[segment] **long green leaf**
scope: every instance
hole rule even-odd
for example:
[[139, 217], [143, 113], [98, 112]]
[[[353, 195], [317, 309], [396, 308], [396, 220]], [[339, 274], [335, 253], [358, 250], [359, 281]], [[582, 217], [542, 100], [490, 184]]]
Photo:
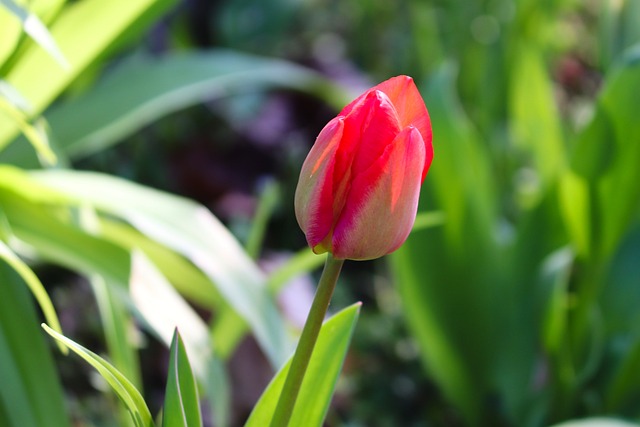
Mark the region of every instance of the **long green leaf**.
[[15, 19], [13, 15], [6, 10], [0, 7], [0, 40], [4, 40], [0, 45], [0, 68], [4, 64], [7, 59], [12, 55], [20, 39], [22, 33], [20, 21]]
[[156, 267], [140, 252], [134, 252], [132, 258], [130, 286], [131, 298], [141, 316], [150, 326], [153, 332], [169, 347], [176, 327], [183, 331], [183, 336], [189, 352], [194, 370], [200, 378], [205, 379], [208, 360], [211, 355], [212, 347], [209, 338], [208, 329], [204, 322], [162, 275]]
[[99, 210], [122, 217], [148, 236], [164, 244], [187, 257], [206, 274], [229, 303], [248, 323], [273, 366], [281, 366], [289, 348], [284, 321], [267, 289], [263, 275], [224, 226], [203, 207], [189, 200], [150, 189], [116, 178], [94, 173], [62, 171], [40, 171], [31, 175], [39, 182], [76, 199], [78, 203], [89, 203]]
[[36, 299], [42, 310], [47, 322], [51, 323], [53, 329], [61, 333], [61, 327], [54, 307], [43, 285], [35, 274], [4, 242], [0, 241], [0, 259], [2, 259], [17, 272], [27, 285]]
[[[299, 396], [290, 421], [291, 426], [319, 427], [323, 424], [340, 371], [343, 363], [360, 310], [361, 303], [357, 303], [344, 309], [330, 318], [323, 325], [302, 384]], [[245, 427], [261, 427], [269, 425], [272, 417], [290, 365], [290, 360], [276, 375], [267, 388], [254, 408]]]
[[425, 367], [446, 395], [460, 410], [470, 425], [479, 425], [485, 413], [481, 397], [496, 387], [491, 374], [496, 365], [497, 317], [503, 316], [507, 306], [496, 304], [498, 294], [503, 300], [503, 277], [495, 271], [495, 253], [498, 249], [492, 231], [495, 224], [494, 190], [487, 153], [480, 144], [479, 137], [461, 107], [457, 98], [455, 82], [456, 71], [451, 64], [445, 64], [435, 74], [425, 93], [433, 125], [435, 160], [430, 170], [420, 200], [420, 212], [433, 209], [434, 201], [446, 219], [440, 227], [418, 228], [413, 231], [404, 246], [390, 257], [407, 321], [419, 346]]
[[28, 293], [20, 277], [10, 268], [4, 262], [0, 261], [0, 424], [4, 427], [69, 427], [70, 423], [65, 413], [64, 396], [50, 351], [38, 327], [39, 320]]
[[55, 41], [44, 24], [40, 20], [38, 17], [12, 0], [0, 0], [0, 4], [6, 7], [21, 23], [24, 31], [42, 47], [47, 52], [64, 68], [68, 68], [68, 64], [63, 54], [58, 47]]
[[105, 360], [96, 354], [66, 337], [56, 332], [45, 324], [42, 324], [43, 329], [56, 340], [64, 345], [78, 355], [97, 370], [100, 375], [105, 379], [130, 412], [130, 413], [137, 427], [152, 427], [154, 423], [148, 408], [141, 394], [131, 383], [126, 377]]
[[540, 48], [529, 42], [522, 42], [514, 43], [511, 65], [511, 76], [510, 107], [512, 132], [516, 143], [525, 149], [532, 157], [536, 171], [545, 186], [551, 183], [555, 177], [563, 168], [565, 161], [565, 150], [559, 112], [556, 103], [551, 79], [546, 70], [543, 53]]
[[[281, 87], [304, 91], [319, 97], [340, 108], [346, 103], [342, 90], [312, 70], [284, 61], [264, 58], [231, 51], [214, 50], [210, 51], [173, 54], [160, 57], [137, 56], [131, 58], [118, 67], [92, 90], [81, 96], [52, 109], [47, 116], [57, 140], [61, 142], [61, 149], [74, 158], [90, 154], [121, 141], [127, 136], [167, 114], [204, 101], [236, 94]], [[10, 150], [1, 159], [10, 163], [31, 166], [28, 154], [18, 146]]]
[[[110, 285], [114, 285], [112, 292], [132, 303], [138, 313], [156, 335], [168, 346], [176, 324], [189, 333], [185, 337], [198, 373], [203, 379], [211, 350], [207, 329], [203, 322], [171, 286], [154, 265], [140, 252], [134, 251], [132, 255], [128, 250], [87, 232], [69, 223], [66, 201], [53, 190], [39, 187], [37, 181], [32, 182], [26, 174], [15, 173], [11, 175], [20, 186], [6, 188], [4, 192], [0, 191], [0, 204], [17, 241], [33, 249], [43, 258], [91, 277], [99, 275]], [[54, 202], [63, 206], [54, 208], [44, 203], [38, 203], [38, 198], [50, 203]], [[15, 192], [5, 192], [12, 188]], [[31, 196], [34, 200], [24, 199]]]
[[559, 424], [555, 424], [550, 427], [636, 427], [640, 426], [640, 424], [628, 422], [620, 419], [610, 418], [585, 418], [587, 419], [575, 420], [567, 421]]
[[54, 164], [57, 158], [51, 149], [48, 137], [41, 120], [34, 124], [30, 123], [24, 112], [19, 110], [16, 105], [11, 104], [8, 100], [0, 95], [0, 112], [4, 113], [1, 117], [8, 117], [19, 129], [31, 144], [36, 151], [47, 164]]
[[202, 425], [197, 389], [185, 347], [180, 336], [178, 329], [176, 328], [170, 348], [170, 354], [167, 384], [165, 394], [163, 413], [163, 427], [197, 427]]
[[[572, 168], [576, 176], [572, 176], [570, 184], [573, 189], [580, 189], [582, 203], [574, 204], [569, 200], [575, 193], [568, 190], [563, 193], [564, 214], [574, 239], [582, 247], [586, 247], [590, 256], [595, 254], [604, 258], [611, 256], [623, 235], [634, 219], [638, 211], [637, 201], [640, 197], [640, 187], [635, 184], [640, 181], [640, 170], [637, 166], [640, 162], [640, 124], [636, 117], [635, 107], [637, 103], [636, 95], [640, 90], [640, 43], [622, 57], [606, 77], [604, 86], [599, 96], [595, 116], [576, 138], [576, 146], [571, 161]], [[582, 218], [580, 228], [571, 223], [577, 218]]]
[[[136, 387], [140, 389], [142, 385], [139, 361], [136, 348], [131, 341], [129, 331], [134, 327], [133, 320], [124, 300], [116, 295], [117, 284], [108, 284], [101, 276], [93, 275], [90, 279], [91, 284], [98, 307], [109, 358], [117, 369]], [[128, 427], [134, 425], [126, 409], [118, 405], [119, 413], [118, 422], [121, 427]]]
[[211, 281], [207, 276], [185, 257], [146, 236], [128, 224], [108, 218], [101, 218], [99, 227], [100, 233], [104, 238], [132, 251], [136, 249], [140, 250], [159, 268], [162, 273], [180, 293], [197, 305], [212, 309], [221, 305], [221, 297], [215, 288], [211, 286]]
[[[94, 61], [128, 28], [149, 9], [160, 0], [115, 0], [107, 2], [99, 0], [88, 0], [86, 1], [70, 3], [62, 12], [50, 29], [52, 35], [70, 65], [66, 70], [59, 67], [51, 56], [36, 45], [30, 47], [20, 58], [6, 76], [6, 80], [28, 99], [33, 108], [33, 114], [39, 114], [85, 69]], [[0, 116], [0, 149], [16, 136], [18, 128], [5, 117]]]

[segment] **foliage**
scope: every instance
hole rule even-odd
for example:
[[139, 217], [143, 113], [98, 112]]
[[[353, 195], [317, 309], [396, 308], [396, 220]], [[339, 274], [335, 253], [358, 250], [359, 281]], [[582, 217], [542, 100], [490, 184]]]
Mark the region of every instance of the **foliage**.
[[[419, 220], [406, 245], [385, 261], [353, 265], [336, 291], [338, 304], [364, 299], [364, 311], [328, 423], [336, 425], [432, 425], [453, 426], [630, 425], [638, 422], [640, 335], [638, 331], [640, 227], [640, 129], [634, 109], [640, 88], [640, 1], [411, 1], [400, 3], [371, 1], [173, 2], [166, 0], [63, 1], [59, 0], [1, 0], [0, 5], [0, 357], [0, 426], [71, 426], [64, 404], [70, 397], [60, 383], [56, 348], [47, 348], [32, 301], [39, 305], [51, 336], [91, 361], [120, 399], [116, 425], [153, 425], [156, 410], [142, 373], [134, 329], [170, 348], [166, 408], [188, 408], [183, 419], [223, 426], [244, 423], [232, 410], [232, 366], [247, 333], [252, 334], [276, 375], [247, 422], [252, 425], [268, 418], [296, 331], [286, 311], [275, 299], [289, 279], [314, 270], [322, 260], [299, 250], [305, 244], [293, 221], [292, 193], [302, 160], [319, 129], [355, 94], [393, 75], [412, 74], [425, 99], [433, 126], [435, 157], [421, 197]], [[252, 154], [278, 184], [265, 192], [256, 216], [246, 220], [229, 214], [224, 224], [206, 208], [216, 206], [205, 196], [198, 202], [126, 180], [133, 177], [176, 192], [182, 188], [165, 167], [179, 146], [192, 147], [191, 136], [200, 135], [217, 150], [263, 144]], [[81, 337], [69, 336], [45, 267], [57, 265], [85, 277], [96, 300], [106, 349], [99, 355], [80, 346]], [[324, 419], [359, 311], [353, 305], [327, 321], [304, 401], [319, 424]], [[298, 253], [276, 271], [264, 273], [257, 262], [274, 248]], [[264, 116], [274, 129], [280, 113], [288, 123], [270, 136], [257, 125]], [[233, 185], [254, 192], [256, 183], [232, 174]], [[397, 401], [418, 402], [419, 412], [396, 408]], [[414, 369], [412, 350], [415, 343], [423, 370]], [[368, 381], [376, 385], [369, 390], [353, 388]]]

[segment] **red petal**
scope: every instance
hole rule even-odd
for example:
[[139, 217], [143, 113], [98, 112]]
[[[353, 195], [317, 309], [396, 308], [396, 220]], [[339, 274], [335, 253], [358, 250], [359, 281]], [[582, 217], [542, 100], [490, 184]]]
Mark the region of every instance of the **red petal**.
[[368, 170], [353, 178], [347, 201], [333, 230], [333, 254], [338, 258], [361, 259], [373, 259], [394, 251], [405, 241], [413, 225], [416, 215], [421, 182], [421, 176], [425, 161], [425, 145], [420, 133], [416, 128], [411, 127], [402, 131], [384, 153]]
[[429, 167], [433, 156], [432, 137], [432, 131], [430, 119], [427, 109], [421, 96], [412, 78], [407, 76], [397, 76], [383, 82], [376, 86], [376, 89], [383, 91], [389, 98], [395, 107], [397, 111], [403, 128], [410, 126], [414, 126], [420, 131], [427, 153], [431, 152], [431, 156], [427, 155], [428, 163], [424, 165], [422, 176], [423, 182]]
[[379, 90], [386, 94], [396, 109], [402, 129], [412, 125], [417, 128], [421, 134], [427, 154], [426, 161], [422, 174], [423, 182], [427, 173], [433, 156], [432, 137], [432, 129], [429, 115], [423, 100], [412, 78], [408, 76], [401, 75], [394, 77], [383, 82], [372, 88], [350, 103], [340, 112], [339, 116], [346, 116], [356, 109], [361, 108], [361, 104], [365, 101], [367, 95], [374, 91]]
[[393, 141], [401, 129], [395, 109], [386, 95], [378, 90], [369, 93], [358, 110], [354, 110], [354, 114], [345, 117], [345, 131], [343, 137], [343, 144], [348, 141], [357, 146], [351, 168], [352, 177], [367, 169], [380, 158], [382, 154]]
[[334, 207], [333, 180], [336, 154], [343, 133], [344, 123], [343, 118], [337, 117], [331, 121], [324, 127], [303, 164], [295, 195], [295, 212], [298, 223], [305, 234], [309, 244], [313, 249], [324, 240], [332, 229], [334, 220]]

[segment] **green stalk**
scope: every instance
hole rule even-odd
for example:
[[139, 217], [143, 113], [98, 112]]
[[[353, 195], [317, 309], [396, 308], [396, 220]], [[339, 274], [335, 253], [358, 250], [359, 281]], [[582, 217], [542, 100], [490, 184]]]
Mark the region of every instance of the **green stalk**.
[[329, 253], [328, 255], [308, 317], [306, 321], [279, 399], [271, 423], [271, 427], [286, 427], [292, 414], [301, 386], [308, 365], [333, 293], [344, 261], [343, 259], [336, 259]]

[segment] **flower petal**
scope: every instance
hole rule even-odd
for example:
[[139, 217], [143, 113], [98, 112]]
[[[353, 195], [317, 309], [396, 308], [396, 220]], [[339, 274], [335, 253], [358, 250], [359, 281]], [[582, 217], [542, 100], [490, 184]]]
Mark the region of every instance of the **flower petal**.
[[324, 127], [303, 164], [295, 194], [295, 212], [298, 223], [305, 234], [310, 247], [315, 249], [331, 231], [334, 220], [334, 210], [333, 179], [336, 154], [343, 134], [344, 118], [338, 117], [332, 120]]
[[359, 117], [355, 117], [356, 113], [345, 117], [345, 128], [343, 136], [343, 145], [348, 141], [355, 146], [356, 151], [354, 154], [351, 166], [351, 177], [355, 176], [368, 168], [377, 161], [401, 130], [400, 123], [394, 107], [388, 97], [382, 91], [373, 91], [368, 93], [365, 102], [361, 103], [362, 108], [354, 111], [358, 113]]
[[413, 126], [417, 128], [421, 134], [427, 153], [425, 165], [422, 172], [422, 182], [425, 178], [433, 157], [432, 136], [432, 129], [429, 115], [423, 100], [412, 78], [407, 76], [399, 76], [386, 80], [372, 89], [380, 90], [386, 94], [396, 109], [402, 128]]
[[403, 130], [370, 168], [353, 178], [351, 187], [347, 200], [333, 231], [332, 251], [335, 257], [360, 260], [377, 258], [395, 250], [405, 241], [413, 225], [417, 209], [421, 183], [421, 175], [425, 162], [425, 145], [419, 130], [413, 126]]

